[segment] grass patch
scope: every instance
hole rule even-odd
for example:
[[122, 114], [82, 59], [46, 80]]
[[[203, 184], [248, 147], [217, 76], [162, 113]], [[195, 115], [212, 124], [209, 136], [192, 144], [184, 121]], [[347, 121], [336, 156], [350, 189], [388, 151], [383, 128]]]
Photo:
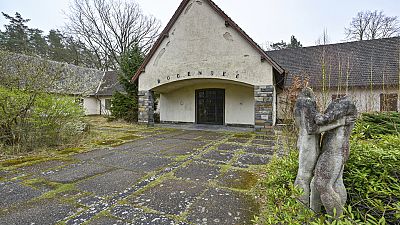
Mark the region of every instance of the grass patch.
[[96, 141], [95, 144], [101, 146], [109, 146], [117, 144], [121, 144], [123, 141], [116, 139], [113, 139], [109, 140], [104, 140]]
[[187, 155], [181, 155], [175, 156], [173, 159], [175, 160], [173, 161], [180, 162], [187, 160], [191, 155], [189, 154]]
[[245, 190], [248, 190], [255, 186], [258, 180], [258, 176], [253, 173], [247, 171], [241, 170], [233, 170], [229, 177], [225, 176], [227, 175], [226, 173], [222, 179], [223, 186], [226, 186], [230, 188]]
[[52, 182], [44, 179], [42, 178], [35, 178], [31, 179], [25, 180], [22, 182], [24, 185], [30, 186], [34, 188], [39, 188], [44, 187], [52, 189], [56, 189], [61, 186], [61, 184], [56, 182]]
[[130, 140], [134, 140], [140, 138], [141, 138], [141, 136], [133, 135], [129, 135], [125, 136], [118, 138], [122, 140], [128, 140], [126, 141]]
[[67, 155], [73, 153], [80, 153], [85, 150], [83, 149], [85, 148], [79, 147], [75, 147], [77, 148], [68, 148], [58, 151], [59, 154], [63, 155]]
[[253, 137], [254, 135], [251, 133], [236, 133], [238, 134], [234, 134], [233, 137], [238, 138], [247, 138], [249, 139]]
[[49, 156], [37, 155], [35, 156], [24, 156], [17, 158], [13, 159], [9, 159], [2, 162], [0, 162], [0, 165], [4, 167], [17, 166], [27, 165], [28, 163], [30, 164], [42, 162], [50, 160]]
[[58, 184], [55, 189], [46, 193], [45, 193], [38, 198], [43, 199], [50, 199], [58, 197], [63, 194], [70, 192], [76, 191], [77, 190], [75, 186], [75, 184]]

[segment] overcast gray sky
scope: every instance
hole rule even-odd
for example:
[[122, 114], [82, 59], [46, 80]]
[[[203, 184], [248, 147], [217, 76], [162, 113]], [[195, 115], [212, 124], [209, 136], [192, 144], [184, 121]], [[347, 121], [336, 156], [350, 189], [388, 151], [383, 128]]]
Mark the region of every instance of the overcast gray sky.
[[[288, 42], [292, 34], [306, 46], [314, 45], [316, 41], [326, 27], [328, 34], [332, 43], [343, 41], [345, 37], [344, 32], [344, 28], [359, 11], [366, 10], [383, 10], [387, 16], [400, 16], [400, 5], [399, 0], [214, 0], [217, 5], [221, 8], [244, 30], [258, 43], [262, 44], [268, 41], [273, 42], [277, 42], [281, 40]], [[0, 0], [0, 11], [14, 15], [15, 11], [21, 13], [23, 17], [31, 19], [28, 25], [33, 28], [38, 28], [46, 32], [53, 28], [61, 28], [65, 22], [65, 17], [61, 11], [68, 11], [69, 0]], [[141, 6], [145, 14], [150, 14], [161, 20], [164, 27], [179, 5], [182, 0], [136, 0]], [[0, 23], [1, 30], [4, 30], [4, 25], [6, 21], [1, 16]]]

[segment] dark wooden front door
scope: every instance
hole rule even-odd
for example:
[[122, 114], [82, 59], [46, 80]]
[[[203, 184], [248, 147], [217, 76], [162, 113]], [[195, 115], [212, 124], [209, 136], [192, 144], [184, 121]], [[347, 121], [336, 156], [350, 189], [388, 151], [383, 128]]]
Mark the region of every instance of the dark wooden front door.
[[197, 124], [205, 124], [224, 125], [224, 116], [225, 94], [225, 89], [203, 89], [201, 90], [196, 90], [196, 120]]

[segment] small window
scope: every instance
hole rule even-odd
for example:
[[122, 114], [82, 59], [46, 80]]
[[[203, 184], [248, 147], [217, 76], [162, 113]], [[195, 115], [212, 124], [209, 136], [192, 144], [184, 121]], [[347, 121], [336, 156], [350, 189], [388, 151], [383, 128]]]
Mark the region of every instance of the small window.
[[333, 95], [332, 95], [331, 99], [332, 97], [332, 101], [346, 96], [345, 94], [335, 94]]
[[82, 98], [77, 98], [76, 97], [75, 102], [81, 106], [83, 106], [84, 102], [84, 99]]
[[105, 108], [106, 110], [110, 110], [111, 108], [111, 99], [105, 99]]
[[381, 112], [388, 111], [398, 111], [397, 107], [398, 95], [396, 94], [380, 94], [380, 110]]

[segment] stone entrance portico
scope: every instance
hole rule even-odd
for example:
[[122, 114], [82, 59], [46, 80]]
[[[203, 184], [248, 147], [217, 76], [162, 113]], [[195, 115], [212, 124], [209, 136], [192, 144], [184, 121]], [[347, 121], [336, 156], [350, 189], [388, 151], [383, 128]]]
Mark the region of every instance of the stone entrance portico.
[[[200, 87], [226, 87], [225, 92], [229, 95], [225, 97], [224, 117], [223, 125], [238, 126], [253, 127], [257, 130], [267, 128], [274, 125], [274, 116], [275, 90], [273, 85], [263, 85], [250, 87], [246, 87], [230, 84], [226, 84], [219, 86], [211, 83], [208, 85], [188, 85], [184, 91], [183, 88], [165, 93], [161, 93], [160, 105], [162, 114], [165, 110], [171, 111], [178, 115], [172, 116], [167, 112], [161, 115], [161, 121], [164, 123], [199, 123], [195, 115], [198, 107], [194, 94], [195, 90], [205, 90]], [[154, 107], [153, 90], [148, 91], [139, 91], [139, 123], [143, 124], [154, 125]], [[243, 97], [239, 100], [237, 96], [229, 96], [230, 95], [239, 95], [247, 90], [251, 92], [254, 96]], [[237, 90], [242, 90], [242, 92], [232, 94]], [[185, 118], [188, 113], [193, 115]], [[163, 90], [161, 87], [155, 90]], [[247, 101], [244, 103], [240, 100]], [[233, 107], [228, 105], [234, 105]]]

